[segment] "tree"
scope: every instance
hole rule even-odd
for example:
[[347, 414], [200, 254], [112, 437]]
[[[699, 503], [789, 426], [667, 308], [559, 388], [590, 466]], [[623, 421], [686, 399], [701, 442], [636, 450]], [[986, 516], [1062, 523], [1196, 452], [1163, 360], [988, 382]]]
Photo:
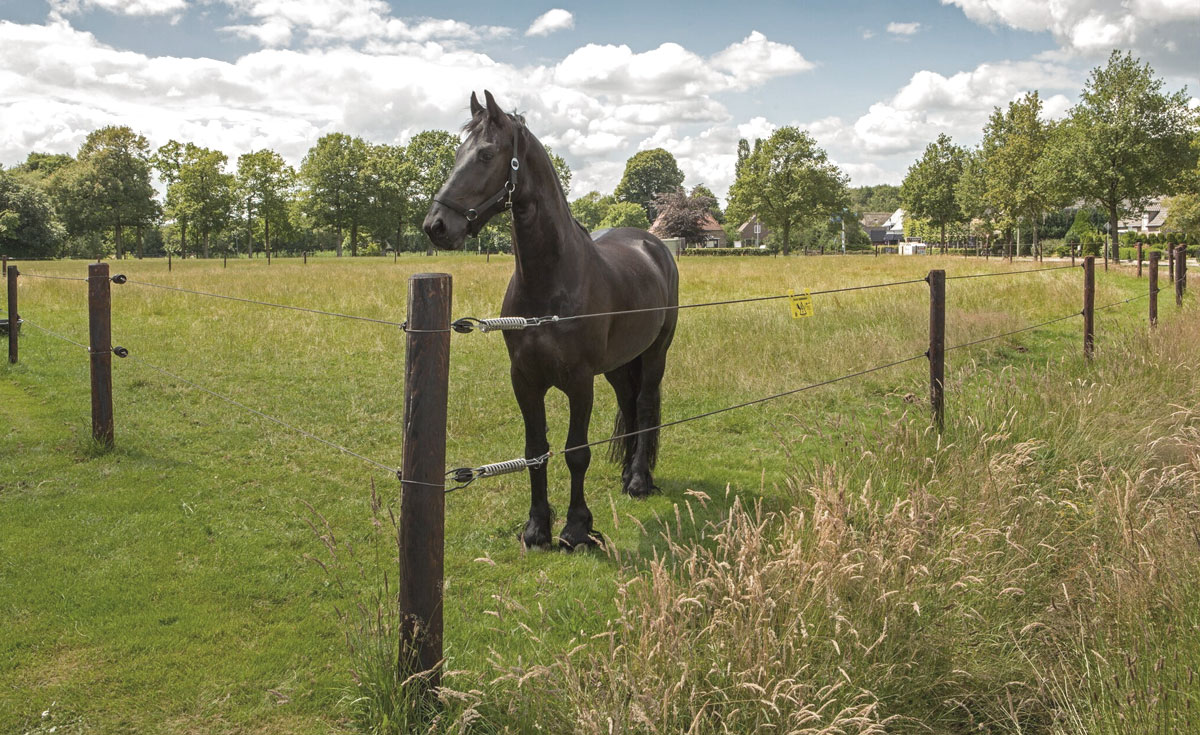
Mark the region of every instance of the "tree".
[[648, 229], [650, 225], [643, 208], [636, 203], [615, 201], [608, 209], [603, 219], [599, 224], [599, 229], [623, 227], [633, 227], [641, 229]]
[[563, 192], [564, 196], [569, 196], [570, 190], [570, 184], [572, 177], [572, 171], [564, 159], [547, 146], [543, 146], [546, 152], [551, 160], [553, 168], [557, 176]]
[[1104, 208], [1108, 215], [1109, 249], [1114, 259], [1119, 257], [1117, 238], [1118, 219], [1122, 214], [1139, 211], [1155, 196], [1173, 193], [1181, 173], [1194, 165], [1196, 153], [1189, 145], [1196, 126], [1196, 112], [1189, 110], [1186, 88], [1169, 95], [1162, 92], [1163, 81], [1155, 77], [1151, 68], [1130, 54], [1113, 50], [1105, 66], [1093, 69], [1079, 101], [1070, 111], [1062, 132], [1063, 168], [1070, 172], [1069, 189], [1077, 196]]
[[415, 135], [405, 149], [406, 158], [411, 164], [412, 170], [410, 222], [418, 229], [432, 203], [432, 198], [448, 178], [454, 166], [455, 156], [459, 141], [453, 134], [442, 130], [427, 130]]
[[640, 151], [628, 160], [621, 180], [613, 193], [617, 201], [635, 203], [642, 207], [648, 221], [653, 221], [656, 216], [653, 204], [654, 197], [661, 193], [673, 191], [683, 185], [684, 177], [673, 155], [662, 148], [657, 148], [650, 150]]
[[212, 233], [224, 228], [229, 219], [234, 202], [235, 180], [232, 175], [223, 171], [228, 159], [224, 153], [189, 143], [185, 147], [176, 182], [167, 189], [168, 209], [178, 218], [182, 216], [192, 223], [202, 241], [202, 255], [207, 259], [210, 255]]
[[730, 189], [728, 210], [736, 221], [743, 221], [755, 213], [774, 232], [785, 254], [789, 252], [791, 232], [806, 222], [818, 219], [826, 219], [846, 206], [846, 177], [836, 166], [829, 162], [826, 154], [809, 134], [791, 125], [775, 131], [768, 140], [760, 142], [743, 164], [742, 171]]
[[24, 162], [10, 169], [9, 173], [27, 183], [44, 188], [48, 188], [50, 178], [61, 169], [74, 161], [73, 157], [68, 154], [51, 154], [30, 152]]
[[963, 220], [968, 225], [968, 237], [974, 235], [977, 223], [984, 238], [984, 247], [990, 249], [992, 236], [996, 226], [994, 212], [987, 198], [988, 182], [983, 154], [980, 149], [965, 151], [962, 172], [955, 187], [955, 198]]
[[611, 195], [602, 195], [597, 191], [592, 191], [569, 203], [573, 216], [589, 231], [593, 231], [599, 228], [601, 223], [605, 218], [610, 208], [616, 203], [616, 199]]
[[687, 244], [703, 240], [703, 226], [711, 216], [711, 208], [716, 202], [715, 197], [701, 193], [689, 195], [681, 188], [672, 192], [660, 194], [654, 199], [654, 207], [658, 214], [654, 224], [659, 235], [663, 237], [682, 238]]
[[907, 215], [917, 219], [929, 220], [939, 228], [942, 252], [947, 251], [946, 228], [950, 223], [961, 221], [962, 213], [957, 200], [955, 188], [963, 170], [965, 151], [953, 143], [947, 134], [939, 134], [937, 140], [927, 145], [922, 157], [909, 168], [901, 187], [901, 199]]
[[123, 257], [123, 234], [126, 227], [140, 227], [152, 221], [159, 213], [150, 179], [150, 155], [147, 139], [124, 126], [109, 126], [90, 132], [73, 162], [60, 168], [52, 178], [51, 185], [58, 208], [69, 231], [75, 234], [97, 234], [103, 230], [112, 230], [117, 258]]
[[393, 235], [395, 240], [391, 245], [397, 252], [402, 248], [404, 226], [409, 219], [414, 171], [403, 146], [382, 144], [369, 147], [365, 172], [368, 191], [369, 210], [367, 221], [374, 235], [386, 245]]
[[1058, 200], [1063, 188], [1059, 181], [1064, 159], [1059, 145], [1051, 145], [1052, 128], [1041, 117], [1041, 101], [1037, 92], [1031, 92], [1009, 103], [1005, 110], [994, 109], [985, 128], [982, 145], [983, 167], [987, 181], [986, 202], [1012, 222], [1029, 221], [1032, 231], [1032, 255], [1040, 255], [1039, 223], [1046, 209]]
[[714, 219], [720, 224], [725, 224], [725, 216], [719, 204], [715, 193], [704, 184], [698, 184], [692, 188], [691, 197], [704, 196], [712, 200], [712, 204], [708, 208]]
[[343, 255], [343, 231], [349, 227], [351, 236], [351, 256], [356, 256], [359, 228], [365, 219], [368, 208], [364, 171], [368, 155], [368, 147], [363, 139], [340, 133], [331, 133], [321, 137], [305, 156], [300, 166], [300, 176], [308, 188], [304, 207], [318, 226], [330, 227], [335, 230], [337, 238], [336, 248], [338, 258]]
[[[296, 180], [296, 174], [293, 168], [285, 162], [279, 154], [268, 148], [240, 155], [237, 162], [237, 187], [244, 200], [251, 230], [253, 215], [257, 216], [262, 225], [264, 251], [271, 252], [271, 233], [273, 223], [277, 229], [288, 220], [288, 203], [292, 196]], [[248, 238], [247, 256], [253, 253], [252, 239]]]
[[860, 213], [871, 212], [893, 212], [902, 207], [900, 187], [888, 184], [879, 184], [881, 185], [853, 187], [848, 190], [851, 208]]
[[50, 200], [46, 193], [26, 179], [10, 171], [0, 170], [0, 252], [20, 258], [48, 258], [54, 256], [62, 239], [62, 229], [55, 217]]
[[[171, 187], [178, 183], [180, 170], [184, 163], [185, 145], [172, 139], [165, 144], [159, 147], [151, 159], [152, 166], [159, 171], [159, 176], [167, 193], [167, 209], [172, 210], [170, 197]], [[180, 212], [173, 215], [178, 225], [179, 233], [179, 247], [181, 252], [186, 250], [187, 244], [187, 231], [188, 221], [185, 213]]]
[[[1194, 236], [1200, 235], [1200, 163], [1181, 176], [1177, 188], [1180, 192], [1175, 196], [1168, 198], [1164, 203], [1168, 211], [1166, 222], [1167, 228]], [[1192, 146], [1193, 154], [1200, 153], [1200, 133], [1193, 138]]]

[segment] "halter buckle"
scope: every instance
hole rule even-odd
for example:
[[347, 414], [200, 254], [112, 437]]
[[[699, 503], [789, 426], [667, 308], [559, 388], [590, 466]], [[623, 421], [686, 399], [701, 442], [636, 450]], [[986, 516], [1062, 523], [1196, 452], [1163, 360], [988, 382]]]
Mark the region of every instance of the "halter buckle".
[[515, 156], [510, 160], [510, 165], [513, 171], [519, 170], [520, 165], [518, 160]]
[[473, 208], [467, 210], [464, 214], [465, 219], [469, 222], [472, 222], [478, 219], [478, 212]]

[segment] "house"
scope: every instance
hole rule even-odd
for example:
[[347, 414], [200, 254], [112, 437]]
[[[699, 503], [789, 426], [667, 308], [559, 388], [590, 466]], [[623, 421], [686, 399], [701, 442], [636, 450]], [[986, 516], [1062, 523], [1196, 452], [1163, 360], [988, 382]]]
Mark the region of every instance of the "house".
[[1118, 219], [1118, 232], [1155, 233], [1162, 231], [1169, 210], [1164, 205], [1163, 198], [1154, 199], [1141, 213], [1126, 219]]
[[[726, 246], [727, 237], [723, 227], [718, 223], [710, 212], [706, 212], [700, 224], [701, 239], [694, 243], [689, 243], [689, 246], [714, 248]], [[670, 237], [663, 230], [661, 224], [661, 217], [650, 228], [651, 233], [661, 238]]]
[[903, 209], [898, 209], [892, 213], [880, 227], [884, 230], [883, 240], [882, 242], [889, 245], [905, 241], [904, 230], [904, 216], [905, 214]]
[[[740, 240], [744, 247], [752, 247], [755, 243], [762, 245], [766, 240], [769, 235], [769, 229], [759, 221], [758, 215], [754, 215], [739, 227], [737, 231]], [[759, 229], [756, 233], [756, 227]]]
[[886, 212], [868, 212], [863, 214], [860, 221], [861, 226], [867, 233], [870, 238], [872, 245], [881, 245], [886, 243], [887, 228], [885, 226], [892, 215]]

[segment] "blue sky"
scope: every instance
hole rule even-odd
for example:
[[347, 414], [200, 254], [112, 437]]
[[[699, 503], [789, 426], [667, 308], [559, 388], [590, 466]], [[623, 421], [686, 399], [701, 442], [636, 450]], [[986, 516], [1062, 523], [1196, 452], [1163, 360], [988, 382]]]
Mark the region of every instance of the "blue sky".
[[1200, 87], [1200, 3], [1195, 0], [1060, 0], [1052, 4], [1016, 0], [689, 3], [681, 2], [538, 3], [398, 2], [356, 0], [0, 0], [0, 164], [13, 165], [32, 150], [73, 153], [91, 128], [127, 123], [159, 146], [171, 137], [221, 149], [231, 156], [269, 146], [295, 163], [324, 132], [349, 132], [375, 142], [403, 142], [424, 128], [454, 129], [465, 119], [469, 92], [490, 88], [504, 106], [524, 112], [534, 133], [566, 158], [575, 173], [571, 194], [613, 190], [627, 158], [640, 149], [662, 146], [676, 155], [690, 185], [703, 182], [722, 197], [731, 182], [736, 139], [762, 137], [783, 124], [807, 128], [857, 184], [897, 183], [925, 144], [944, 131], [963, 144], [975, 144], [988, 112], [1030, 89], [1040, 90], [1048, 116], [1061, 116], [1074, 101], [1090, 70], [1114, 48], [1130, 49], [1152, 63], [1171, 89]]

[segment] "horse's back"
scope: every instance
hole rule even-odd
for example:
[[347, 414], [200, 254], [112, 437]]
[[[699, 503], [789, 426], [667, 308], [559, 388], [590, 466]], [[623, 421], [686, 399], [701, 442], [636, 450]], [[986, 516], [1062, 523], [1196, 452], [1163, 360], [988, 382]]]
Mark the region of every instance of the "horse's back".
[[667, 305], [675, 305], [678, 301], [678, 271], [671, 251], [659, 238], [646, 230], [630, 227], [604, 229], [593, 232], [591, 236], [602, 261], [616, 274], [635, 277], [643, 287], [651, 284], [646, 279], [660, 286]]

